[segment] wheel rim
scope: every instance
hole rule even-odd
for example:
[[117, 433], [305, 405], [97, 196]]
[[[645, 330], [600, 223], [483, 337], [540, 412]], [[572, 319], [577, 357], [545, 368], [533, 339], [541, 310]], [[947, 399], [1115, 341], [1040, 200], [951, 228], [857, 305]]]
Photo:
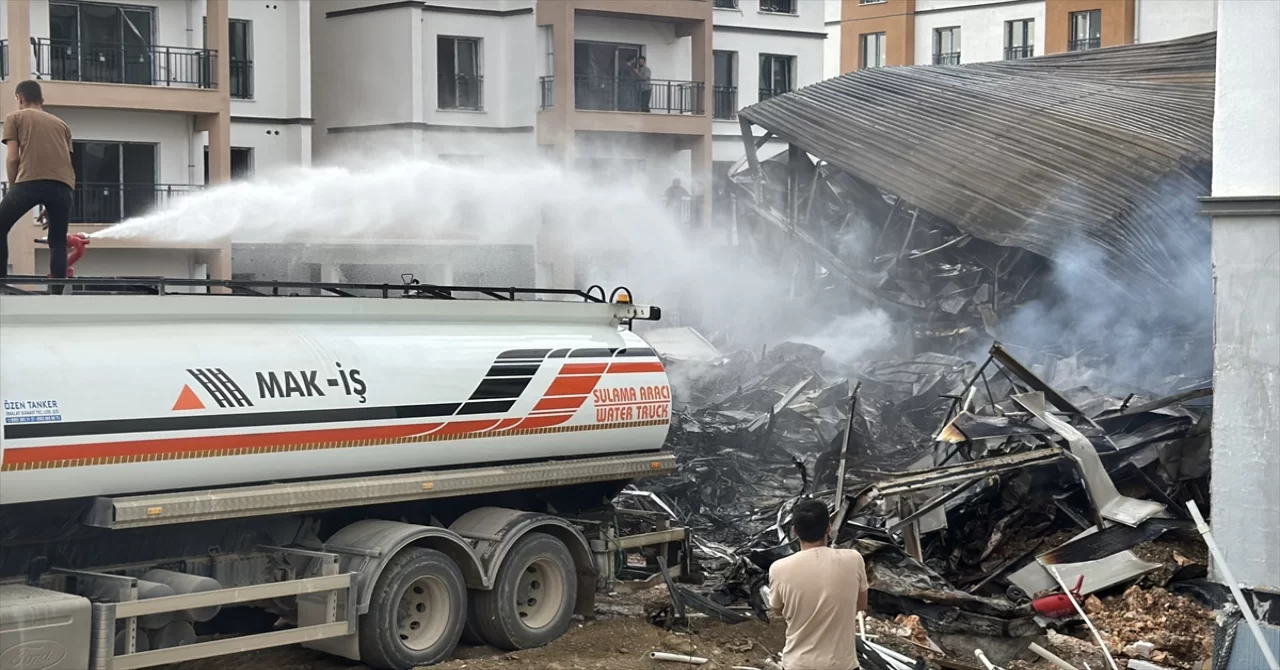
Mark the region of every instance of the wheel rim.
[[547, 559], [540, 558], [533, 561], [523, 571], [516, 590], [515, 609], [524, 625], [532, 629], [538, 629], [549, 625], [557, 616], [561, 607], [565, 588], [564, 576], [558, 565]]
[[413, 581], [402, 593], [397, 609], [396, 625], [399, 638], [402, 644], [409, 649], [416, 651], [422, 651], [432, 646], [443, 636], [449, 620], [449, 593], [444, 583], [436, 577], [424, 576]]

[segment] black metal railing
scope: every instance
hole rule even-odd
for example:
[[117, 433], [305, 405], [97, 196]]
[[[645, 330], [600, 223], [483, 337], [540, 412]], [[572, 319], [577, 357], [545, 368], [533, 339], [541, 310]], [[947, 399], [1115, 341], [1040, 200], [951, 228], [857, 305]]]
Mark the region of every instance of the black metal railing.
[[797, 13], [797, 0], [760, 0], [760, 11], [768, 13], [794, 14]]
[[611, 111], [699, 115], [705, 113], [703, 104], [704, 84], [699, 82], [668, 80], [626, 78], [577, 75], [575, 85], [575, 109], [586, 111]]
[[933, 54], [933, 64], [938, 65], [956, 65], [960, 64], [960, 52], [956, 51], [957, 52], [939, 53]]
[[253, 61], [232, 59], [229, 62], [229, 88], [230, 97], [240, 99], [252, 99], [254, 94]]
[[1101, 48], [1101, 41], [1100, 37], [1093, 37], [1095, 38], [1075, 39], [1069, 40], [1069, 51], [1081, 51]]
[[7, 79], [9, 72], [9, 64], [8, 41], [7, 39], [0, 39], [0, 79]]
[[694, 195], [681, 197], [667, 203], [668, 208], [672, 211], [672, 215], [681, 223], [692, 228], [700, 228], [704, 221], [703, 213], [704, 195]]
[[1034, 45], [1024, 45], [1022, 46], [1010, 46], [1005, 48], [1004, 59], [1011, 60], [1034, 57]]
[[540, 109], [551, 109], [554, 105], [554, 76], [543, 76], [539, 78], [540, 98]]
[[771, 98], [776, 97], [791, 92], [791, 88], [760, 88], [758, 91], [758, 100], [762, 102]]
[[483, 76], [466, 74], [440, 74], [438, 78], [438, 96], [437, 109], [465, 110], [478, 111], [483, 109]]
[[155, 207], [203, 189], [202, 185], [192, 185], [136, 183], [78, 183], [74, 193], [70, 223], [107, 224], [116, 223], [132, 217], [144, 214]]
[[208, 89], [216, 88], [216, 51], [206, 49], [149, 45], [131, 45], [32, 38], [36, 73], [41, 77], [62, 81], [127, 84], [153, 86], [175, 86]]
[[738, 0], [714, 0], [713, 8], [724, 9], [738, 9]]
[[737, 104], [737, 88], [732, 86], [713, 86], [713, 118], [718, 119], [735, 119], [738, 107]]

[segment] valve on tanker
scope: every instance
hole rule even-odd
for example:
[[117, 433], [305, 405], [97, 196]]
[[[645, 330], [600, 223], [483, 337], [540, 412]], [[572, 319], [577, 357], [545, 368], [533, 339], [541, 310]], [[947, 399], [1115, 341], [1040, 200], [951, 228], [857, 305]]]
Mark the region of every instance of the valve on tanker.
[[[73, 266], [85, 254], [85, 248], [90, 242], [88, 235], [84, 233], [72, 233], [66, 235], [66, 243], [68, 251], [67, 266], [67, 278], [72, 278], [75, 276]], [[35, 243], [48, 245], [48, 238], [44, 237], [35, 239]]]

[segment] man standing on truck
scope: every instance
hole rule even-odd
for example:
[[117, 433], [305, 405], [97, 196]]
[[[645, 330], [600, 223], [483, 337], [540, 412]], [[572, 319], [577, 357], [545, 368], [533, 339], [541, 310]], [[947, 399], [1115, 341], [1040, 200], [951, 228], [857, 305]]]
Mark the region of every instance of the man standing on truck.
[[0, 204], [0, 252], [4, 256], [0, 268], [0, 277], [8, 276], [8, 234], [20, 218], [36, 206], [43, 206], [47, 224], [51, 276], [62, 279], [67, 276], [66, 238], [76, 177], [72, 162], [72, 134], [66, 123], [56, 116], [43, 110], [43, 91], [37, 81], [25, 80], [14, 87], [18, 108], [3, 119], [3, 140], [7, 148], [6, 165], [8, 189]]
[[868, 585], [863, 556], [855, 550], [828, 547], [831, 530], [828, 509], [824, 503], [808, 498], [797, 503], [792, 512], [794, 530], [800, 541], [800, 551], [772, 564], [769, 571], [770, 581], [769, 605], [772, 612], [781, 614], [786, 622], [786, 639], [782, 657], [784, 670], [856, 670], [859, 666], [855, 645], [857, 613], [867, 609]]

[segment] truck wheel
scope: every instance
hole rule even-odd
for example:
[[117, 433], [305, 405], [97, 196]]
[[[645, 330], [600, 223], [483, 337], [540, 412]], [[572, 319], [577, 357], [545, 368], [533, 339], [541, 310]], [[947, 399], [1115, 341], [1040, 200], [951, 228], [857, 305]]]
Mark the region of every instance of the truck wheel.
[[577, 595], [576, 568], [569, 550], [558, 538], [542, 533], [529, 533], [517, 542], [499, 570], [494, 589], [477, 593], [472, 605], [471, 620], [476, 630], [490, 644], [503, 650], [516, 650], [542, 646], [562, 636], [569, 627]]
[[383, 570], [375, 585], [368, 613], [361, 617], [359, 635], [361, 661], [380, 670], [406, 670], [447, 660], [453, 652], [461, 635], [466, 615], [466, 586], [460, 568], [440, 551], [418, 548], [406, 548], [396, 555]]

